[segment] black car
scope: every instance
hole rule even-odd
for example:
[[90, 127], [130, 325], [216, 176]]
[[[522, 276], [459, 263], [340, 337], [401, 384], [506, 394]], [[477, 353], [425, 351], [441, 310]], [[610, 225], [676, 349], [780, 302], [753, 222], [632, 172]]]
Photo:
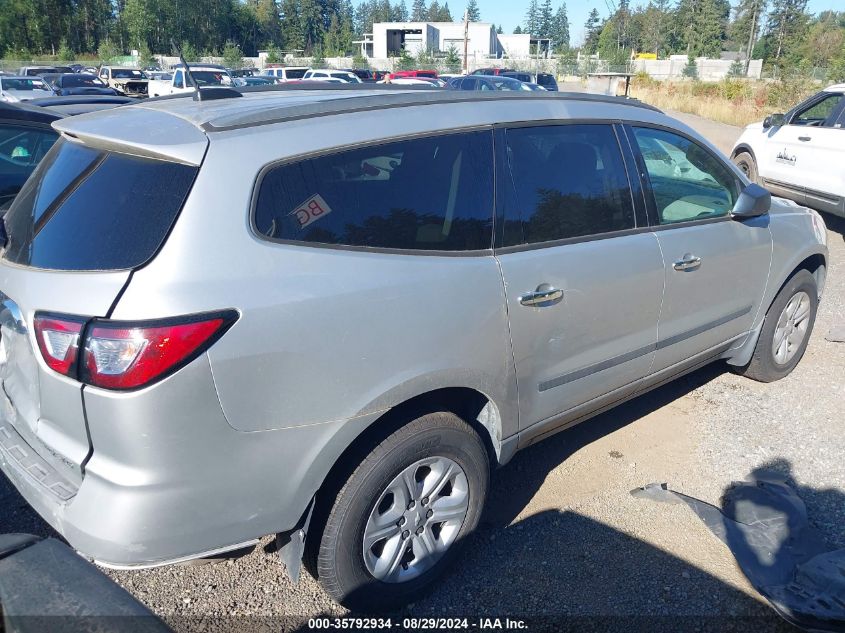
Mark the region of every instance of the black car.
[[100, 96], [48, 97], [29, 101], [24, 104], [11, 104], [0, 101], [0, 217], [8, 209], [18, 192], [57, 139], [59, 134], [50, 125], [55, 121], [64, 117], [132, 102], [135, 101], [124, 97]]
[[476, 70], [471, 73], [471, 75], [496, 76], [511, 72], [516, 72], [515, 70], [506, 68], [497, 68], [489, 67], [487, 68], [481, 68]]
[[51, 123], [64, 116], [36, 106], [26, 105], [13, 105], [0, 102], [0, 214], [5, 212], [24, 183], [40, 161], [58, 138], [58, 133], [52, 129]]
[[536, 77], [536, 83], [544, 88], [549, 91], [558, 91], [558, 86], [555, 78], [553, 74], [547, 73], [538, 73]]
[[363, 82], [368, 83], [372, 83], [377, 81], [376, 76], [372, 70], [366, 69], [343, 69], [354, 74]]
[[240, 69], [227, 69], [229, 73], [232, 78], [237, 78], [252, 77], [256, 75], [257, 69], [253, 68], [242, 68]]
[[499, 76], [511, 77], [525, 83], [533, 83], [533, 79], [531, 74], [523, 72], [515, 71], [506, 71], [499, 73]]
[[118, 95], [117, 91], [107, 85], [97, 77], [89, 74], [75, 73], [68, 74], [48, 74], [42, 75], [43, 80], [48, 83], [56, 95], [63, 96], [88, 95], [107, 95], [114, 96]]
[[530, 90], [523, 83], [511, 77], [501, 76], [486, 76], [473, 74], [462, 78], [458, 81], [449, 84], [452, 89], [465, 90], [515, 91]]

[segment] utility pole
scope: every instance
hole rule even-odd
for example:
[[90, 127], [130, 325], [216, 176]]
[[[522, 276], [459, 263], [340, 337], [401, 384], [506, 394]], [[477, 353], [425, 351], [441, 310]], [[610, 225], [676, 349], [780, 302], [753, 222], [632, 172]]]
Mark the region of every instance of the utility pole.
[[468, 10], [465, 10], [464, 21], [464, 49], [463, 70], [465, 75], [468, 74], [468, 33], [469, 19]]
[[748, 75], [752, 52], [757, 24], [756, 24], [758, 12], [757, 5], [759, 0], [755, 0], [752, 7], [752, 12], [751, 25], [747, 50], [745, 72], [747, 78]]

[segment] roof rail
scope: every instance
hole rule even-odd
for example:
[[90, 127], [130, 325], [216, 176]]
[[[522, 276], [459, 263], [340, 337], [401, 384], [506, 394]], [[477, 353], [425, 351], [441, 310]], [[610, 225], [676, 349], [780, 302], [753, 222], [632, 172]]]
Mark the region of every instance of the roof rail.
[[219, 126], [209, 121], [201, 125], [205, 132], [218, 132], [278, 123], [299, 119], [348, 113], [366, 110], [421, 106], [454, 103], [511, 100], [536, 101], [542, 100], [594, 102], [636, 107], [663, 113], [659, 109], [631, 98], [615, 97], [585, 93], [553, 92], [464, 91], [435, 89], [419, 86], [364, 84], [326, 84], [324, 85], [290, 85], [241, 87], [235, 90], [243, 94], [275, 92], [358, 92], [362, 94], [335, 99], [329, 99], [303, 104], [281, 105], [243, 112], [242, 116], [232, 115], [220, 117], [226, 122]]

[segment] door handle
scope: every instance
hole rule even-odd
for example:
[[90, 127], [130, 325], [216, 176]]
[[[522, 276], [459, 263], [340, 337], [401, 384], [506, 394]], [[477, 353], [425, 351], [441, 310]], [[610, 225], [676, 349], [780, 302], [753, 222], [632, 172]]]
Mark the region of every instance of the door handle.
[[688, 253], [683, 256], [681, 260], [674, 262], [673, 266], [676, 271], [683, 271], [694, 270], [701, 266], [701, 258]]
[[806, 141], [810, 141], [812, 137], [808, 136], [800, 136], [799, 135], [798, 140], [806, 142]]
[[528, 293], [520, 297], [520, 304], [526, 306], [541, 306], [550, 305], [559, 302], [563, 297], [563, 291], [544, 284], [539, 287], [536, 291]]

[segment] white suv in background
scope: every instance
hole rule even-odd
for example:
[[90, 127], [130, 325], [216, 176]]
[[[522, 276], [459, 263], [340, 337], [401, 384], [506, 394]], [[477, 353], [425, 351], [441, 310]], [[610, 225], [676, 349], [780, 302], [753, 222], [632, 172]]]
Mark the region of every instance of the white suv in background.
[[314, 81], [325, 81], [334, 82], [341, 81], [347, 83], [364, 83], [352, 71], [325, 69], [312, 69], [305, 73], [304, 79]]
[[771, 114], [763, 122], [749, 125], [737, 142], [731, 154], [732, 161], [753, 181], [757, 181], [777, 195], [789, 198], [799, 203], [840, 216], [845, 217], [845, 102], [845, 84], [838, 84], [829, 87], [803, 102], [785, 114]]
[[311, 69], [308, 67], [273, 67], [269, 68], [265, 68], [260, 75], [276, 79], [277, 83], [281, 83], [293, 80], [300, 80]]

